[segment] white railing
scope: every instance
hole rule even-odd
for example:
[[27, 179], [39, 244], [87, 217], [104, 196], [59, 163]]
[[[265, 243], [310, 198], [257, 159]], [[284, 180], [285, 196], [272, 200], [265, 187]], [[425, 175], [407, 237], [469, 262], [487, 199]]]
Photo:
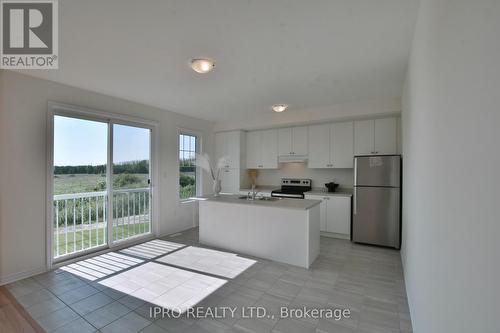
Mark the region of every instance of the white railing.
[[[96, 192], [54, 195], [54, 201], [53, 205], [54, 213], [53, 229], [54, 233], [53, 246], [53, 254], [55, 258], [90, 249], [107, 245], [107, 224], [108, 198], [107, 191], [102, 192]], [[144, 188], [135, 189], [113, 190], [112, 241], [118, 241], [149, 233], [151, 229], [150, 222], [150, 188]]]

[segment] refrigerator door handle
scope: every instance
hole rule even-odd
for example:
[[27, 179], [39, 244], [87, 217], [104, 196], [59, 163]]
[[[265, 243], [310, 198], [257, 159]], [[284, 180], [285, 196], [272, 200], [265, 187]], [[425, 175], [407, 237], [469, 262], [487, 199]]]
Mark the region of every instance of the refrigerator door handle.
[[354, 201], [353, 204], [353, 215], [357, 215], [357, 189], [358, 188], [354, 187], [353, 200]]
[[356, 186], [357, 184], [357, 158], [354, 158], [354, 184], [352, 185]]

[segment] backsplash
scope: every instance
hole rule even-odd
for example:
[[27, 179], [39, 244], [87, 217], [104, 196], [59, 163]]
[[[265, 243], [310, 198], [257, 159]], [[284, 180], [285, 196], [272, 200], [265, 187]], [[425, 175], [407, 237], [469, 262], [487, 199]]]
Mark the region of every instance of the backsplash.
[[303, 178], [312, 179], [312, 187], [324, 187], [324, 184], [333, 181], [336, 183], [340, 184], [340, 187], [349, 188], [353, 188], [353, 169], [308, 169], [306, 163], [280, 163], [280, 169], [270, 169], [258, 170], [257, 185], [275, 185], [279, 186], [281, 178], [285, 177], [292, 178]]

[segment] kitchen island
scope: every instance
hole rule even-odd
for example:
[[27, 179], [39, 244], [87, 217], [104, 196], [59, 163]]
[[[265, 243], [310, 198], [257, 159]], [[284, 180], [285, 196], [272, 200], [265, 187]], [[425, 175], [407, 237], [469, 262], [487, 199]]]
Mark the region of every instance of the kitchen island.
[[320, 231], [320, 200], [265, 198], [261, 200], [248, 200], [237, 195], [222, 195], [218, 197], [199, 198], [199, 239], [200, 243], [241, 253], [307, 268], [313, 263], [319, 253]]

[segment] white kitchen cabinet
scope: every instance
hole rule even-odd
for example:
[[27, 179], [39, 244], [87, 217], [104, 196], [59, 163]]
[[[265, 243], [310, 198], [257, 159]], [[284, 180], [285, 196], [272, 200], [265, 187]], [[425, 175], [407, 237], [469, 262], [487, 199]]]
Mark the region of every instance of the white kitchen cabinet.
[[353, 168], [354, 146], [354, 126], [353, 122], [341, 122], [339, 123], [333, 123], [331, 126], [331, 136], [330, 149], [331, 163], [334, 168]]
[[220, 178], [221, 182], [221, 192], [224, 193], [238, 193], [239, 191], [240, 184], [239, 179], [239, 170], [237, 169], [226, 168], [221, 170]]
[[282, 128], [278, 129], [278, 152], [279, 156], [308, 155], [308, 130], [307, 126], [300, 126], [302, 127]]
[[281, 128], [279, 129], [278, 130], [278, 150], [279, 156], [290, 155], [292, 154], [292, 128]]
[[311, 195], [306, 195], [304, 199], [320, 200], [320, 231], [325, 232], [331, 236], [345, 239], [350, 237], [351, 213], [351, 197], [347, 196], [331, 196], [327, 195], [323, 196]]
[[354, 148], [355, 155], [369, 155], [374, 154], [374, 120], [363, 120], [361, 121], [354, 121], [354, 144], [355, 150]]
[[272, 129], [270, 130], [263, 130], [261, 134], [262, 134], [262, 138], [261, 153], [262, 151], [261, 160], [261, 168], [271, 169], [278, 168], [278, 139], [277, 130]]
[[261, 131], [252, 131], [251, 132], [247, 132], [247, 136], [246, 140], [247, 144], [246, 151], [247, 155], [246, 156], [246, 160], [247, 168], [254, 169], [259, 168], [261, 161], [261, 152], [262, 148]]
[[223, 167], [229, 168], [240, 169], [241, 151], [241, 145], [242, 135], [243, 135], [241, 131], [232, 131], [230, 132], [219, 132], [215, 134], [216, 161], [223, 157], [227, 157], [227, 164]]
[[330, 136], [331, 124], [321, 124], [319, 125], [313, 125], [309, 126], [308, 137], [308, 168], [331, 168], [330, 148]]
[[350, 235], [351, 207], [351, 197], [333, 196], [327, 197], [326, 214], [327, 217], [326, 230], [328, 232], [345, 235]]
[[397, 122], [396, 118], [385, 118], [383, 119], [374, 119], [374, 147], [376, 154], [397, 154]]
[[247, 164], [246, 162], [247, 168], [254, 169], [271, 169], [278, 168], [278, 131], [274, 129], [269, 130], [251, 131], [247, 133]]
[[397, 154], [397, 122], [395, 117], [388, 118], [369, 120], [355, 121], [354, 126], [354, 146], [355, 155], [391, 154]]
[[222, 157], [227, 157], [227, 163], [224, 165], [220, 175], [222, 193], [238, 193], [240, 187], [245, 181], [245, 171], [243, 167], [246, 166], [245, 157], [245, 151], [246, 147], [245, 140], [245, 134], [241, 131], [232, 131], [228, 132], [219, 132], [215, 134], [215, 155], [216, 159], [215, 164]]
[[304, 126], [300, 127], [293, 127], [292, 130], [292, 152], [296, 155], [308, 155], [308, 128], [307, 126]]
[[316, 200], [321, 200], [320, 207], [320, 231], [326, 231], [327, 229], [327, 200], [321, 197], [320, 197]]
[[308, 167], [311, 168], [353, 168], [353, 122], [343, 122], [341, 123], [314, 125], [309, 126], [309, 131], [308, 140], [309, 144]]

